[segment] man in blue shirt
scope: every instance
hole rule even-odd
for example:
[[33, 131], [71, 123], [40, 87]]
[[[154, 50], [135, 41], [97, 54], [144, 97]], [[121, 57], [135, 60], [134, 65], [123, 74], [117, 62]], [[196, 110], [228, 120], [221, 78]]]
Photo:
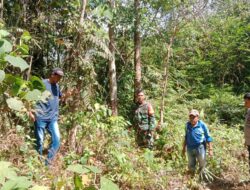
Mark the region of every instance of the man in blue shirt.
[[43, 151], [43, 144], [45, 133], [45, 129], [47, 130], [51, 138], [51, 142], [50, 147], [48, 151], [48, 155], [46, 161], [45, 159], [45, 164], [48, 165], [50, 164], [59, 148], [60, 144], [60, 135], [58, 126], [59, 106], [59, 100], [62, 96], [58, 83], [64, 74], [62, 69], [58, 68], [55, 68], [48, 79], [44, 79], [43, 82], [46, 88], [46, 89], [50, 94], [50, 95], [46, 101], [39, 101], [36, 106], [36, 111], [34, 116], [31, 112], [30, 115], [31, 118], [34, 122], [35, 128], [36, 148], [40, 155], [42, 155]]
[[185, 154], [186, 148], [187, 150], [189, 171], [193, 174], [195, 173], [196, 161], [200, 162], [199, 163], [199, 171], [202, 172], [205, 167], [206, 161], [206, 143], [208, 146], [209, 155], [211, 156], [213, 155], [212, 146], [212, 139], [209, 133], [209, 131], [206, 125], [203, 121], [199, 120], [199, 111], [194, 109], [189, 112], [189, 120], [186, 124], [185, 131], [185, 137], [183, 145], [183, 155]]

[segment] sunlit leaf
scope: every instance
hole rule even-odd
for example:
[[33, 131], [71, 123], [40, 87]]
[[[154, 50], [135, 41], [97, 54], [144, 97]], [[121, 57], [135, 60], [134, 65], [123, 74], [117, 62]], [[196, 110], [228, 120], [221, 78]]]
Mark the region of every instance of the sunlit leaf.
[[7, 181], [3, 186], [1, 190], [19, 189], [25, 189], [29, 188], [32, 184], [32, 182], [26, 177], [20, 176], [22, 177], [17, 177]]
[[4, 80], [5, 76], [5, 72], [2, 70], [0, 70], [0, 83]]
[[80, 174], [88, 173], [90, 170], [86, 168], [85, 169], [82, 165], [78, 164], [74, 164], [76, 165], [72, 165], [68, 166], [67, 170], [70, 171]]
[[119, 190], [119, 187], [114, 183], [110, 180], [104, 177], [101, 177], [101, 186], [100, 190]]
[[91, 171], [95, 173], [101, 173], [102, 171], [98, 168], [94, 166], [90, 166], [84, 165], [84, 167], [85, 167]]
[[9, 36], [10, 34], [8, 31], [4, 30], [1, 29], [0, 32], [0, 36], [3, 37]]
[[29, 41], [31, 39], [31, 35], [30, 34], [28, 31], [24, 31], [21, 37], [21, 39], [25, 41]]
[[9, 55], [8, 54], [5, 58], [5, 60], [11, 64], [12, 66], [17, 67], [21, 69], [21, 71], [23, 71], [28, 68], [29, 68], [29, 66], [25, 60], [20, 57], [16, 57]]
[[100, 104], [96, 103], [94, 104], [95, 110], [99, 110], [100, 108]]
[[7, 53], [12, 51], [12, 44], [8, 41], [4, 39], [0, 39], [0, 54], [3, 53]]
[[35, 89], [36, 90], [30, 91], [26, 94], [24, 98], [29, 101], [37, 101], [41, 99], [41, 96], [42, 94], [39, 90]]
[[112, 21], [113, 17], [113, 15], [111, 11], [109, 10], [105, 10], [103, 14], [105, 17], [109, 19], [109, 21]]
[[6, 178], [7, 179], [12, 179], [16, 177], [17, 176], [15, 170], [15, 169], [10, 167], [11, 165], [11, 163], [10, 162], [0, 161], [0, 184], [3, 184]]
[[25, 109], [24, 105], [22, 101], [15, 98], [10, 98], [6, 100], [7, 103], [9, 108], [13, 109], [11, 110], [20, 111], [25, 111]]

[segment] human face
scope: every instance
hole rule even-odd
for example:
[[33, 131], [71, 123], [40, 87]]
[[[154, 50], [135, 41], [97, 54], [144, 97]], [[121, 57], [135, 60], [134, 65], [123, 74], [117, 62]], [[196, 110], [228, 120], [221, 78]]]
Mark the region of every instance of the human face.
[[141, 92], [137, 94], [137, 99], [138, 103], [142, 104], [144, 102], [145, 98], [144, 94], [145, 93]]
[[189, 115], [189, 120], [192, 126], [195, 126], [199, 119], [199, 117], [195, 115]]
[[250, 108], [250, 99], [244, 99], [244, 105], [246, 108]]
[[59, 82], [61, 80], [62, 76], [56, 74], [52, 74], [50, 78], [50, 82], [53, 84], [55, 84]]

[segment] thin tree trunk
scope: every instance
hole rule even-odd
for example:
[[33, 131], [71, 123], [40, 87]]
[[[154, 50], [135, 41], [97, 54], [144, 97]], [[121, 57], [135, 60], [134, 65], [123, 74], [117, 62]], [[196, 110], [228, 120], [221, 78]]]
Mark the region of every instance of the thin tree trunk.
[[23, 0], [22, 4], [23, 2], [23, 23], [26, 24], [27, 18], [27, 4], [26, 0]]
[[172, 36], [170, 39], [169, 45], [168, 43], [167, 46], [167, 52], [166, 56], [164, 60], [164, 72], [163, 77], [162, 94], [160, 108], [160, 126], [162, 125], [164, 116], [165, 102], [165, 98], [167, 90], [168, 79], [169, 73], [169, 62], [171, 54], [171, 49], [173, 42], [174, 37]]
[[4, 4], [4, 0], [1, 0], [0, 5], [0, 19], [3, 20]]
[[134, 0], [135, 17], [134, 26], [135, 27], [134, 34], [134, 44], [135, 48], [134, 57], [135, 78], [134, 83], [134, 102], [136, 99], [136, 92], [142, 88], [141, 81], [141, 46], [140, 31], [139, 26], [140, 28], [140, 16], [139, 12], [140, 8], [140, 0]]
[[[109, 85], [110, 91], [109, 89], [110, 99], [110, 104], [112, 112], [112, 115], [115, 116], [118, 114], [117, 103], [117, 87], [116, 72], [115, 55], [115, 50], [114, 45], [115, 41], [114, 37], [115, 37], [114, 29], [114, 25], [112, 23], [110, 24], [109, 25], [109, 41], [110, 39], [109, 45], [109, 49], [112, 55], [112, 59], [109, 60]], [[110, 0], [110, 5], [113, 10], [115, 7], [115, 5], [114, 0]]]
[[85, 11], [87, 2], [87, 0], [82, 0], [81, 9], [80, 23], [80, 26], [83, 26], [84, 20]]
[[[75, 122], [73, 122], [71, 127], [68, 132], [68, 145], [71, 151], [72, 150], [77, 151], [77, 143], [78, 144], [76, 140], [77, 133], [80, 128], [80, 126]], [[81, 8], [80, 10], [81, 14], [79, 22], [80, 27], [81, 26], [83, 26], [84, 22], [84, 18], [85, 10], [87, 2], [87, 0], [82, 0]], [[77, 39], [74, 48], [75, 46], [75, 49], [80, 51], [81, 47], [81, 41], [82, 29], [81, 27], [77, 35]], [[77, 88], [81, 89], [82, 85], [82, 83], [79, 79], [77, 82]], [[76, 65], [75, 63], [75, 68], [71, 67], [72, 70], [78, 70], [79, 65]], [[73, 53], [73, 50], [70, 52]], [[78, 146], [79, 148], [80, 146], [80, 145]]]

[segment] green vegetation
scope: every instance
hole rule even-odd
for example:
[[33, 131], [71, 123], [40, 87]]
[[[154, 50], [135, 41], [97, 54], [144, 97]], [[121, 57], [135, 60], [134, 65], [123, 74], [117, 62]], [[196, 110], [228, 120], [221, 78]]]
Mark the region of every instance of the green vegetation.
[[[160, 121], [160, 110], [164, 97], [163, 122], [160, 130], [154, 132], [155, 139], [155, 147], [153, 151], [138, 148], [135, 141], [135, 132], [132, 126], [132, 111], [135, 85], [134, 80], [137, 74], [134, 69], [135, 63], [133, 59], [134, 51], [135, 13], [133, 1], [117, 1], [95, 0], [83, 1], [73, 0], [39, 1], [35, 3], [31, 0], [24, 1], [5, 0], [0, 13], [0, 91], [2, 95], [0, 101], [0, 190], [19, 189], [41, 190], [46, 189], [104, 190], [121, 189], [204, 189], [243, 188], [241, 181], [249, 181], [248, 164], [248, 156], [244, 146], [243, 128], [245, 111], [242, 98], [244, 93], [250, 91], [250, 4], [247, 0], [208, 1], [173, 1], [149, 0], [139, 1], [142, 85], [148, 99], [154, 106], [157, 121]], [[54, 163], [48, 168], [44, 166], [34, 147], [33, 123], [29, 120], [27, 112], [32, 110], [37, 100], [44, 100], [47, 96], [41, 78], [46, 78], [53, 67], [62, 67], [66, 75], [60, 83], [63, 92], [69, 92], [73, 95], [61, 102], [59, 126], [62, 138], [61, 146]], [[208, 159], [206, 175], [202, 181], [197, 175], [192, 179], [187, 173], [187, 159], [181, 155], [185, 123], [188, 118], [187, 111], [193, 108], [200, 110], [202, 120], [207, 123], [214, 141], [214, 156]], [[110, 90], [116, 85], [109, 80], [112, 76], [109, 65], [115, 60], [116, 71], [118, 116], [114, 112]], [[111, 24], [114, 28], [115, 51], [109, 45]], [[46, 138], [45, 147], [50, 143]], [[111, 6], [109, 2], [115, 2], [115, 6]], [[166, 91], [164, 91], [164, 81], [166, 85]]]

